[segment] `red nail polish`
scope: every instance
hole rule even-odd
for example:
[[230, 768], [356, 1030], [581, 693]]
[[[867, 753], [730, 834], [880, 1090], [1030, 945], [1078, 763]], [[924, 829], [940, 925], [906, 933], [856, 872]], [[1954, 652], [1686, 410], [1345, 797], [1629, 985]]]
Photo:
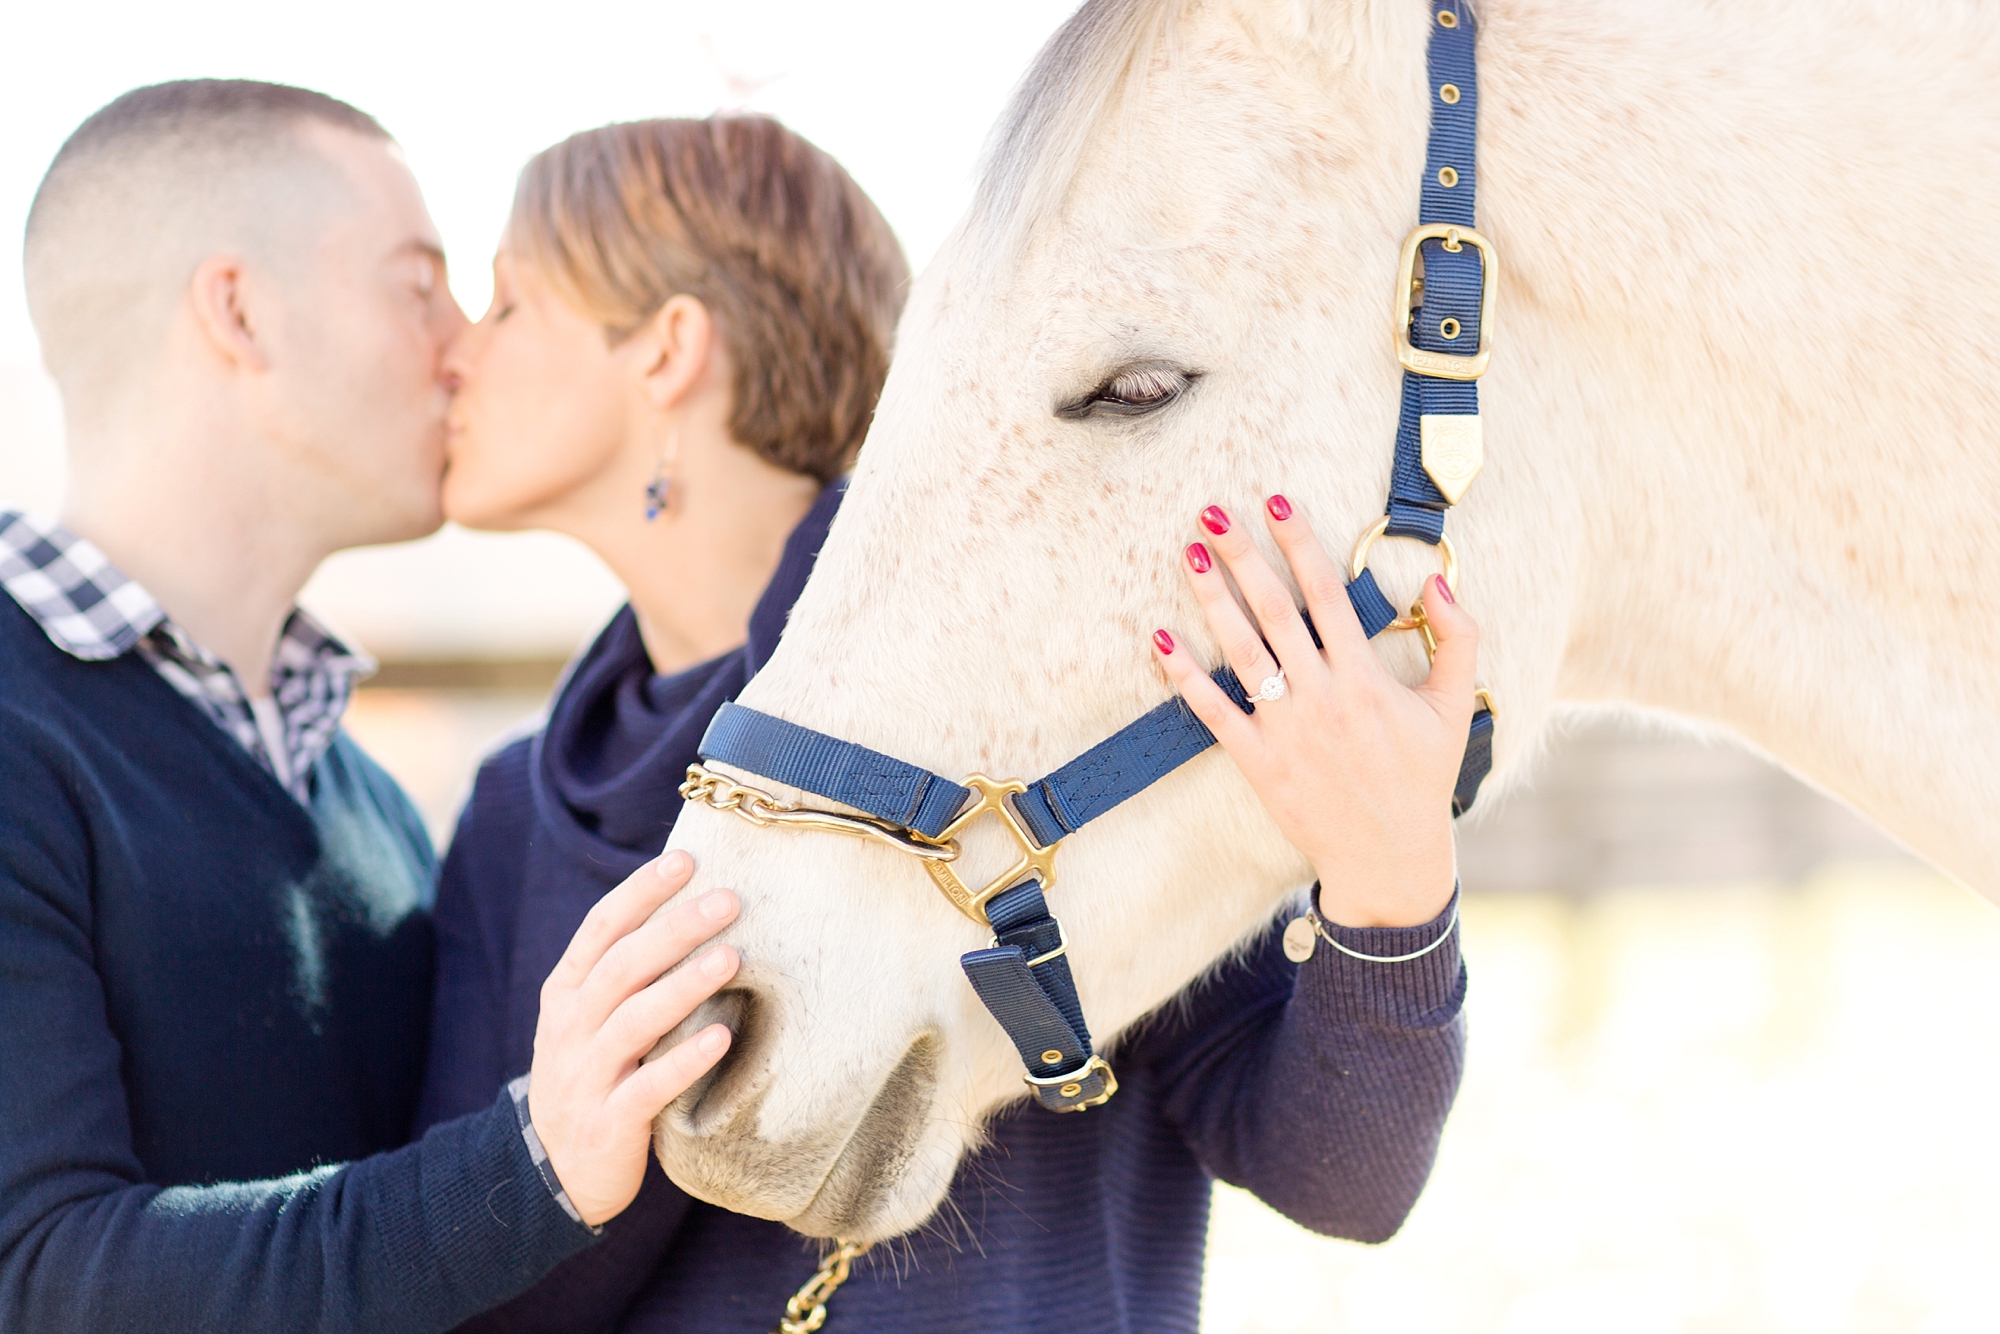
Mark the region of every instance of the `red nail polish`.
[[1163, 655], [1170, 655], [1174, 652], [1175, 646], [1172, 636], [1164, 629], [1158, 629], [1153, 636], [1153, 641], [1157, 650]]
[[1456, 599], [1446, 581], [1442, 575], [1433, 576], [1439, 594], [1446, 603], [1455, 604]]
[[1293, 512], [1291, 504], [1282, 494], [1273, 494], [1267, 500], [1266, 504], [1268, 512], [1274, 520], [1282, 522], [1290, 519]]
[[1212, 567], [1211, 555], [1204, 544], [1197, 542], [1186, 547], [1185, 556], [1190, 567], [1197, 573], [1207, 573]]
[[1211, 505], [1203, 510], [1199, 516], [1201, 524], [1211, 533], [1219, 536], [1225, 534], [1230, 530], [1231, 522], [1226, 512], [1217, 506]]

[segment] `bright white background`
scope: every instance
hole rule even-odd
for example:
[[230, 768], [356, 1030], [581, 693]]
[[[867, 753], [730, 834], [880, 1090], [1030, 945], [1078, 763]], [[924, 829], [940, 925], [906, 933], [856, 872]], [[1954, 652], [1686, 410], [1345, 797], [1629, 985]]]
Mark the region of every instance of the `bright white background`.
[[[37, 353], [21, 290], [18, 259], [22, 228], [36, 184], [63, 138], [90, 112], [130, 87], [183, 76], [249, 77], [301, 84], [337, 95], [376, 115], [404, 145], [447, 242], [455, 293], [475, 318], [489, 294], [488, 263], [522, 162], [566, 134], [611, 121], [746, 107], [775, 114], [837, 156], [881, 205], [920, 269], [967, 204], [980, 145], [1018, 75], [1076, 0], [1012, 0], [1004, 6], [889, 0], [835, 6], [783, 0], [555, 4], [207, 3], [14, 6], [0, 58], [0, 230], [8, 251], [0, 267], [0, 505], [53, 509], [59, 493], [59, 427], [51, 390], [33, 368]], [[450, 531], [417, 548], [349, 554], [330, 564], [307, 598], [379, 654], [395, 657], [565, 654], [616, 602], [616, 589], [590, 556], [558, 538], [488, 538]]]

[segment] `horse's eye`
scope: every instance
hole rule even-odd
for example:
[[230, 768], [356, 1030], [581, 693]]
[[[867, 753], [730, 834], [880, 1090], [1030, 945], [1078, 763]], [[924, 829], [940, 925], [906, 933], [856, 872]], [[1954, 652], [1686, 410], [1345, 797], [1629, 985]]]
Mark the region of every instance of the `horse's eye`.
[[1193, 376], [1187, 372], [1164, 366], [1139, 366], [1119, 371], [1082, 398], [1058, 409], [1058, 415], [1069, 418], [1081, 418], [1101, 413], [1134, 417], [1155, 410], [1177, 399], [1192, 384]]

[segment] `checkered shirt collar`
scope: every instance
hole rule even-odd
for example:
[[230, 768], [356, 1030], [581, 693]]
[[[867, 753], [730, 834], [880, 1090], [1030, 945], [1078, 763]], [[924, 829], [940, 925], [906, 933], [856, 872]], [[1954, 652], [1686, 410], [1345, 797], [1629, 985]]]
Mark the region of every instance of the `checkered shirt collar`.
[[33, 617], [56, 647], [86, 661], [104, 661], [125, 654], [166, 619], [164, 611], [146, 589], [121, 574], [93, 544], [50, 522], [15, 512], [0, 513], [0, 586]]
[[[149, 592], [116, 569], [95, 545], [54, 523], [15, 512], [0, 512], [0, 586], [29, 613], [58, 648], [84, 661], [107, 661], [135, 649], [159, 674], [248, 750], [260, 763], [276, 772], [242, 686], [236, 675], [170, 619]], [[351, 649], [302, 609], [292, 610], [270, 663], [272, 696], [283, 719], [290, 790], [303, 801], [310, 796], [309, 771], [333, 741], [355, 682], [376, 670], [372, 659]]]

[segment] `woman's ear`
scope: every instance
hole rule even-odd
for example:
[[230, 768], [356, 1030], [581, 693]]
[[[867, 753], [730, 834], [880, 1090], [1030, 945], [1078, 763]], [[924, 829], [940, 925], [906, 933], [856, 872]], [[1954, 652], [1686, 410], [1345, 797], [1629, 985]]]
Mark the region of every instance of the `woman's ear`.
[[669, 299], [633, 337], [642, 341], [639, 349], [645, 393], [655, 409], [664, 411], [677, 405], [703, 382], [710, 365], [716, 335], [713, 320], [705, 304], [692, 295], [680, 294]]

